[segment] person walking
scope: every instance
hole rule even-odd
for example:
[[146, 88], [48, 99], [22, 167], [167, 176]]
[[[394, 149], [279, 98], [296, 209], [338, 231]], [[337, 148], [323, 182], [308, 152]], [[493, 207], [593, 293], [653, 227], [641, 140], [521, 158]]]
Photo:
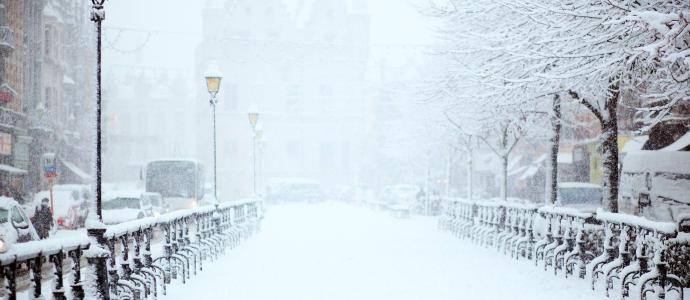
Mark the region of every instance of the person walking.
[[51, 229], [53, 225], [53, 218], [48, 198], [42, 198], [40, 207], [36, 207], [36, 211], [32, 220], [37, 233], [40, 239], [44, 239], [48, 237]]

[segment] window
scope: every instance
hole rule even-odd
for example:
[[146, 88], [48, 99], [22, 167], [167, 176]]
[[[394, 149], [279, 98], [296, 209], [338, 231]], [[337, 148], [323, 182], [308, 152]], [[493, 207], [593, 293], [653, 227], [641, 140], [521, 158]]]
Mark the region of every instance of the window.
[[333, 153], [334, 151], [332, 143], [328, 142], [321, 142], [320, 147], [320, 167], [324, 170], [332, 169], [333, 167]]
[[9, 212], [5, 209], [0, 208], [0, 224], [5, 223], [9, 220], [8, 219]]
[[46, 87], [44, 91], [44, 108], [46, 111], [50, 111], [51, 109], [52, 92], [52, 88], [48, 87]]
[[15, 227], [20, 227], [17, 225], [24, 225], [22, 224], [26, 221], [25, 220], [19, 209], [15, 206], [11, 208], [11, 219], [14, 226], [15, 224]]
[[350, 165], [350, 147], [349, 142], [345, 141], [343, 141], [341, 147], [341, 157], [342, 165], [343, 169], [349, 169]]
[[332, 108], [332, 87], [329, 85], [323, 84], [319, 86], [319, 99], [323, 106], [321, 107], [325, 110]]
[[45, 30], [44, 47], [44, 52], [47, 57], [51, 56], [50, 55], [51, 35], [51, 30], [49, 26], [45, 26]]

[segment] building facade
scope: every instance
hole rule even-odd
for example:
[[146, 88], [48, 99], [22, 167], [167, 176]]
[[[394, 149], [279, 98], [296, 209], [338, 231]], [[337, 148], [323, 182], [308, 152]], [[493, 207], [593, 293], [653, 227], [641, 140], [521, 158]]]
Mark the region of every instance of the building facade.
[[187, 72], [183, 70], [143, 67], [139, 68], [123, 67], [110, 70], [105, 76], [106, 80], [104, 88], [105, 139], [104, 158], [105, 165], [104, 180], [108, 182], [127, 183], [134, 185], [140, 184], [142, 168], [151, 160], [164, 159], [186, 159], [195, 157], [194, 136], [196, 128], [194, 118], [195, 114], [190, 112], [194, 110], [193, 97], [187, 78]]
[[27, 54], [22, 50], [26, 47], [24, 38], [26, 30], [25, 21], [27, 14], [27, 7], [32, 5], [21, 0], [10, 0], [0, 3], [0, 191], [3, 195], [16, 194], [24, 188], [23, 184], [26, 178], [29, 161], [27, 154], [30, 140], [27, 131], [27, 119], [23, 108], [25, 85], [25, 75], [24, 64]]
[[89, 70], [94, 69], [94, 48], [92, 23], [88, 20], [89, 6], [77, 0], [38, 0], [32, 1], [8, 0], [0, 3], [0, 192], [17, 198], [28, 199], [30, 193], [47, 188], [47, 181], [43, 176], [42, 157], [46, 154], [57, 153], [61, 175], [57, 182], [70, 183], [88, 183], [90, 179], [89, 173], [91, 141], [89, 118], [85, 114], [93, 109], [94, 87]]
[[[366, 91], [365, 78], [369, 46], [369, 15], [347, 1], [321, 0], [291, 8], [286, 2], [279, 0], [257, 2], [209, 1], [203, 12], [203, 39], [197, 50], [196, 73], [199, 79], [197, 98], [208, 98], [203, 83], [203, 74], [210, 65], [216, 65], [224, 75], [218, 103], [218, 167], [219, 197], [229, 200], [251, 195], [253, 191], [253, 133], [247, 119], [248, 110], [254, 107], [259, 111], [264, 140], [259, 148], [259, 192], [279, 180], [296, 178], [315, 180], [326, 186], [357, 184], [361, 151], [367, 142], [361, 133], [365, 130]], [[208, 120], [199, 123], [198, 156], [209, 165], [211, 161], [211, 118], [209, 104], [197, 105], [198, 120]]]

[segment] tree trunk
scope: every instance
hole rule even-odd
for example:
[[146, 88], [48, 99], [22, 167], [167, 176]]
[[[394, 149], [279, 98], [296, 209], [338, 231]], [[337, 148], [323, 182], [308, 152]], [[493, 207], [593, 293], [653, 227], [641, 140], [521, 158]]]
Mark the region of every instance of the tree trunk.
[[602, 147], [603, 163], [603, 208], [610, 212], [618, 212], [619, 167], [618, 138], [617, 113], [618, 92], [614, 92], [611, 98], [607, 100], [605, 108], [608, 114], [608, 119], [603, 122], [602, 127], [602, 139], [601, 143]]
[[450, 184], [451, 176], [451, 172], [453, 160], [453, 153], [449, 151], [449, 153], [446, 164], [445, 183], [444, 190], [445, 188], [445, 197], [449, 197], [451, 182]]
[[557, 202], [558, 186], [558, 163], [557, 159], [559, 151], [560, 142], [561, 120], [561, 101], [560, 97], [557, 93], [554, 97], [553, 102], [552, 128], [553, 130], [551, 139], [550, 168], [550, 173], [548, 178], [550, 185], [549, 195], [547, 199], [548, 203], [546, 204], [554, 204]]
[[501, 156], [502, 167], [502, 171], [500, 193], [500, 197], [502, 201], [507, 201], [507, 188], [508, 174], [507, 176], [508, 169], [507, 171], [508, 165], [508, 155], [504, 155], [506, 156]]
[[472, 200], [473, 196], [473, 154], [471, 150], [472, 149], [468, 149], [467, 154], [467, 188], [466, 186], [467, 192], [467, 198], [468, 200]]

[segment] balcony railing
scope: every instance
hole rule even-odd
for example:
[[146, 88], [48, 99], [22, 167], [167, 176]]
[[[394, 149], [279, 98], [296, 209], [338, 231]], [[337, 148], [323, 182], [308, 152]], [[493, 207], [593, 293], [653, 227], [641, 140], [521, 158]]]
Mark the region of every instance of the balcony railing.
[[6, 108], [0, 108], [0, 126], [8, 128], [26, 128], [27, 126], [26, 116], [25, 115]]
[[13, 50], [14, 50], [15, 46], [14, 33], [8, 26], [0, 26], [0, 52], [9, 52]]

